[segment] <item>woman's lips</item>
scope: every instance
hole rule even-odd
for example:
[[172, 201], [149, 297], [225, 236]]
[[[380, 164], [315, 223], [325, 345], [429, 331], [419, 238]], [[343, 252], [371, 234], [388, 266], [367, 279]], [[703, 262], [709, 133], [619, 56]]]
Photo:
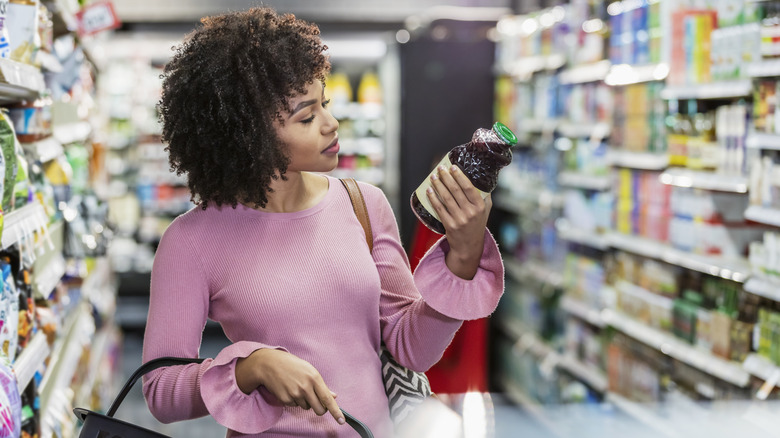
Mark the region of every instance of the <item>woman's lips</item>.
[[331, 145], [322, 152], [324, 154], [336, 154], [339, 152], [340, 148], [338, 141], [337, 141]]

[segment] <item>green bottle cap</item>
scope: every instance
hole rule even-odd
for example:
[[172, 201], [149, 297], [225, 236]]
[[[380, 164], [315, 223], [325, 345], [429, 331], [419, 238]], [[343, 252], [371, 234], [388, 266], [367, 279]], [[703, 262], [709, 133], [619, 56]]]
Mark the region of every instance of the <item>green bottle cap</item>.
[[511, 146], [516, 145], [518, 141], [516, 135], [507, 126], [500, 122], [495, 122], [492, 129], [499, 135], [499, 137]]

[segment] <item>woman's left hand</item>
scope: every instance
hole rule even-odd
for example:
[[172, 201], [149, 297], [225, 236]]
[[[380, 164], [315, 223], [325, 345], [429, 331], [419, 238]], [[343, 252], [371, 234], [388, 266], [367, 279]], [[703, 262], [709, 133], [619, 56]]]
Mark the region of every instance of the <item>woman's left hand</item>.
[[472, 279], [476, 273], [483, 252], [485, 229], [492, 204], [490, 194], [484, 200], [479, 192], [459, 168], [453, 165], [449, 170], [441, 165], [431, 178], [433, 191], [429, 190], [427, 194], [430, 201], [445, 228], [450, 250], [446, 256], [445, 261], [448, 267], [455, 275], [468, 280]]

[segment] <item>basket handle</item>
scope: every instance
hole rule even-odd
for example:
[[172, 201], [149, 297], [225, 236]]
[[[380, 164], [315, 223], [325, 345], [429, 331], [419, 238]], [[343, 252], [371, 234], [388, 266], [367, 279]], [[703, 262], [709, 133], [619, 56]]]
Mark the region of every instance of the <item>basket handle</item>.
[[[151, 360], [142, 365], [132, 374], [108, 409], [106, 416], [113, 417], [120, 405], [134, 385], [137, 380], [144, 375], [158, 368], [177, 365], [198, 364], [203, 362], [204, 358], [186, 358], [163, 357]], [[345, 417], [346, 423], [355, 430], [359, 434], [361, 438], [373, 438], [373, 434], [367, 426], [347, 412], [342, 409], [341, 410]]]

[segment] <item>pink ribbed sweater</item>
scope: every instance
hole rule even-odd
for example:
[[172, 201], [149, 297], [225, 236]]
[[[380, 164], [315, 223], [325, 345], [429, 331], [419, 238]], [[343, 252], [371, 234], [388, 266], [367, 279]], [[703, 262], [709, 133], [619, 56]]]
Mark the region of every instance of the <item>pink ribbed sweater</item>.
[[349, 426], [339, 426], [329, 414], [320, 418], [311, 411], [281, 406], [263, 387], [246, 396], [235, 383], [235, 362], [260, 348], [281, 348], [311, 363], [337, 395], [339, 405], [369, 426], [377, 437], [391, 436], [392, 427], [382, 380], [378, 352], [382, 338], [398, 361], [413, 369], [426, 370], [439, 359], [463, 320], [486, 317], [494, 310], [503, 291], [503, 266], [495, 241], [486, 229], [483, 257], [474, 280], [463, 280], [450, 272], [443, 261], [448, 245], [445, 237], [424, 257], [412, 277], [393, 214], [381, 189], [360, 182], [372, 223], [374, 246], [373, 259], [346, 192], [339, 180], [329, 177], [330, 190], [316, 206], [294, 213], [267, 213], [244, 207], [196, 208], [177, 218], [164, 234], [155, 257], [151, 283], [150, 305], [143, 350], [144, 362], [162, 356], [197, 357], [206, 318], [219, 322], [232, 344], [200, 365], [172, 366], [155, 371], [144, 378], [144, 393], [151, 411], [159, 421], [170, 422], [211, 415], [228, 429], [228, 436], [288, 437], [293, 436], [355, 436]]

